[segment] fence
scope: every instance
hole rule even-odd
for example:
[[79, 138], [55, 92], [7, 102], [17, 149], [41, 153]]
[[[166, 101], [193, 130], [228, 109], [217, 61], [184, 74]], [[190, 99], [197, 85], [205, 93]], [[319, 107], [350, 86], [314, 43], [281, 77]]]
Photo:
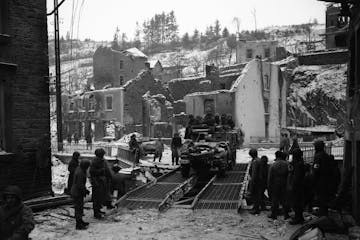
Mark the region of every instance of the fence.
[[[335, 158], [337, 160], [343, 160], [344, 154], [344, 147], [340, 146], [332, 146], [331, 144], [327, 144], [325, 148], [325, 149], [328, 154], [332, 154]], [[315, 153], [315, 150], [313, 146], [304, 146], [306, 147], [302, 147], [303, 152], [303, 156], [304, 160], [306, 163], [310, 163], [313, 161]]]

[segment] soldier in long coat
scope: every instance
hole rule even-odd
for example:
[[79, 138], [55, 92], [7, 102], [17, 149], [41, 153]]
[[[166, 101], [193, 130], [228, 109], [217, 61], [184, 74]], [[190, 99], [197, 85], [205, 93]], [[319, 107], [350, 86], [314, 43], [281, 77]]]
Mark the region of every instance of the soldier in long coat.
[[279, 204], [281, 204], [283, 209], [285, 219], [289, 218], [288, 211], [287, 190], [288, 164], [286, 160], [285, 161], [286, 155], [282, 152], [278, 151], [274, 154], [276, 158], [274, 163], [270, 166], [268, 180], [268, 191], [269, 191], [272, 203], [271, 209], [271, 213], [268, 218], [277, 219], [278, 213]]
[[104, 212], [101, 211], [102, 206], [106, 204], [105, 202], [108, 200], [108, 189], [109, 189], [107, 185], [110, 180], [111, 182], [111, 174], [108, 168], [104, 159], [105, 151], [102, 149], [95, 149], [95, 157], [92, 161], [90, 167], [90, 178], [92, 186], [92, 191], [93, 209], [95, 218], [100, 219], [103, 217]]
[[290, 197], [291, 205], [295, 213], [294, 218], [289, 223], [294, 225], [302, 223], [304, 220], [303, 216], [304, 198], [304, 187], [305, 167], [303, 159], [303, 155], [302, 151], [298, 148], [297, 148], [292, 151], [293, 156], [293, 160], [289, 164], [289, 178], [288, 185]]
[[319, 215], [324, 216], [328, 215], [328, 205], [330, 200], [332, 188], [331, 184], [333, 175], [333, 167], [331, 159], [329, 155], [325, 151], [325, 145], [323, 141], [319, 140], [314, 142], [315, 152], [313, 168], [314, 176], [315, 192], [315, 196], [318, 201], [319, 205]]
[[90, 162], [86, 160], [82, 160], [79, 165], [76, 169], [74, 176], [73, 183], [71, 189], [71, 195], [73, 199], [75, 211], [76, 227], [77, 230], [87, 229], [85, 228], [90, 224], [88, 223], [83, 221], [82, 216], [83, 216], [83, 212], [84, 198], [89, 192], [86, 188], [87, 170], [90, 166]]

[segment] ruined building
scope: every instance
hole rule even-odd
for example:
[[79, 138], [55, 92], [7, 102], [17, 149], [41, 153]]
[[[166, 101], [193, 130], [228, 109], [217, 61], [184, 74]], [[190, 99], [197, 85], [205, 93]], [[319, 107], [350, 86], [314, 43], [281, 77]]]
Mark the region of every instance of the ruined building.
[[51, 192], [50, 132], [48, 67], [48, 50], [46, 0], [32, 1], [16, 1], [2, 0], [0, 4], [0, 191], [8, 184], [18, 185], [23, 190], [25, 198], [34, 197], [42, 194]]
[[236, 55], [236, 63], [242, 63], [250, 61], [257, 57], [262, 59], [266, 59], [269, 61], [277, 61], [286, 58], [287, 54], [285, 49], [283, 47], [279, 47], [278, 42], [276, 41], [265, 40], [253, 41], [240, 40], [237, 44]]
[[148, 60], [147, 56], [138, 49], [136, 48], [131, 48], [126, 50], [118, 51], [120, 50], [115, 50], [109, 47], [104, 47], [102, 46], [97, 49], [94, 54], [93, 59], [93, 81], [95, 89], [101, 89], [106, 86], [115, 87], [119, 87], [124, 85], [128, 81], [136, 77], [140, 71], [148, 68], [146, 64]]
[[274, 64], [256, 59], [249, 62], [243, 70], [241, 74], [232, 85], [230, 89], [219, 90], [208, 92], [199, 92], [186, 95], [184, 99], [186, 106], [186, 113], [196, 116], [205, 116], [205, 109], [211, 109], [214, 114], [231, 114], [237, 128], [241, 128], [245, 135], [244, 143], [257, 142], [264, 140], [276, 142], [279, 140], [281, 129], [286, 127], [286, 94], [287, 84], [278, 64]]
[[327, 49], [338, 48], [347, 48], [348, 24], [347, 18], [345, 17], [341, 17], [339, 16], [341, 8], [340, 7], [333, 4], [331, 4], [327, 7], [326, 12], [326, 24], [325, 35], [326, 47]]
[[[143, 95], [148, 92], [153, 95], [158, 94], [162, 94], [167, 100], [171, 100], [171, 97], [166, 89], [162, 86], [161, 82], [155, 79], [149, 70], [144, 70], [138, 74], [135, 78], [130, 80], [121, 87], [114, 87], [85, 92], [81, 95], [67, 96], [63, 95], [63, 110], [64, 132], [65, 136], [77, 133], [81, 138], [85, 138], [90, 132], [95, 138], [95, 140], [103, 140], [104, 137], [119, 138], [122, 134], [136, 131], [141, 133], [143, 129]], [[113, 125], [115, 132], [109, 133], [108, 129], [112, 128], [108, 125]]]

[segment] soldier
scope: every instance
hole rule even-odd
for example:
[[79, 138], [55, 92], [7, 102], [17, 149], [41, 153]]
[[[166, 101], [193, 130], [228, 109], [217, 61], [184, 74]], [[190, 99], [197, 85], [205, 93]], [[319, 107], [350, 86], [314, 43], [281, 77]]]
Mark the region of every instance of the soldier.
[[154, 163], [156, 159], [156, 157], [159, 157], [159, 162], [161, 162], [162, 156], [164, 149], [164, 145], [160, 137], [156, 140], [155, 145], [154, 161], [153, 159]]
[[79, 165], [79, 161], [80, 153], [76, 151], [73, 154], [71, 161], [70, 161], [68, 166], [69, 176], [68, 178], [67, 189], [64, 191], [69, 194], [70, 193], [73, 182], [74, 174], [76, 169]]
[[251, 149], [249, 153], [249, 155], [253, 158], [251, 168], [251, 189], [253, 197], [254, 205], [253, 210], [249, 213], [254, 214], [259, 214], [260, 212], [260, 208], [263, 204], [263, 196], [265, 188], [266, 182], [265, 173], [264, 175], [265, 170], [265, 166], [263, 162], [263, 160], [259, 159], [257, 155], [257, 150], [253, 149]]
[[297, 148], [292, 151], [293, 156], [293, 160], [289, 164], [289, 179], [288, 183], [290, 198], [295, 215], [293, 219], [289, 223], [293, 225], [299, 224], [304, 221], [303, 215], [304, 197], [304, 186], [305, 168], [303, 159], [303, 155], [302, 151], [298, 148]]
[[172, 159], [172, 165], [174, 165], [174, 162], [177, 166], [178, 164], [180, 152], [180, 149], [182, 145], [182, 143], [181, 139], [179, 135], [179, 133], [175, 133], [173, 138], [172, 139], [171, 143]]
[[19, 240], [24, 240], [29, 239], [28, 237], [31, 231], [34, 229], [35, 225], [33, 214], [30, 208], [23, 204], [21, 197], [22, 197], [22, 193], [19, 187], [15, 186], [9, 186], [4, 189], [3, 194], [4, 205], [0, 207], [0, 238], [6, 240], [12, 240], [10, 239]]
[[319, 216], [327, 216], [328, 212], [328, 204], [330, 199], [331, 191], [331, 185], [333, 169], [330, 156], [325, 152], [325, 145], [323, 141], [319, 140], [314, 142], [315, 152], [313, 168], [314, 176], [315, 191], [315, 195], [318, 201], [319, 205]]
[[281, 151], [288, 155], [289, 153], [290, 145], [290, 141], [287, 134], [285, 132], [282, 136], [280, 143], [280, 151]]
[[92, 186], [92, 195], [93, 205], [94, 217], [98, 219], [102, 219], [104, 217], [101, 215], [106, 213], [101, 210], [102, 205], [104, 205], [108, 195], [108, 191], [107, 183], [111, 178], [111, 174], [106, 164], [104, 159], [105, 151], [102, 149], [95, 149], [95, 155], [96, 157], [92, 160], [90, 168], [90, 178]]
[[286, 200], [286, 189], [288, 173], [288, 164], [285, 159], [285, 154], [279, 151], [275, 153], [276, 160], [272, 165], [269, 170], [268, 183], [268, 188], [270, 195], [272, 203], [271, 209], [271, 213], [268, 217], [273, 219], [277, 219], [279, 203], [281, 204], [284, 212], [284, 220], [289, 218], [288, 210], [288, 206]]
[[251, 201], [254, 201], [255, 193], [254, 185], [253, 182], [254, 170], [257, 167], [258, 153], [256, 149], [252, 148], [251, 150], [250, 148], [249, 154], [251, 158], [251, 160], [249, 172], [250, 179], [248, 187], [248, 194], [250, 197]]
[[89, 223], [85, 222], [82, 220], [83, 212], [84, 198], [89, 192], [86, 188], [86, 181], [87, 175], [86, 177], [87, 170], [90, 166], [90, 162], [86, 160], [82, 160], [79, 165], [76, 169], [74, 176], [74, 179], [73, 184], [71, 190], [71, 195], [73, 199], [75, 211], [76, 227], [77, 230], [81, 230], [86, 229], [89, 224]]
[[136, 139], [136, 135], [134, 134], [132, 134], [130, 138], [129, 144], [129, 148], [133, 153], [135, 157], [134, 161], [134, 165], [138, 163], [139, 163], [140, 155], [140, 146]]

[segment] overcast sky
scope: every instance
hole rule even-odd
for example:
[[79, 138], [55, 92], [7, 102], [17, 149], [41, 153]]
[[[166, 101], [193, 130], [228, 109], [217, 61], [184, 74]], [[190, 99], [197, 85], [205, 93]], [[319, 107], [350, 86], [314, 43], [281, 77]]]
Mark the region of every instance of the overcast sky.
[[[82, 39], [87, 38], [98, 40], [112, 40], [117, 25], [121, 32], [125, 32], [129, 38], [133, 38], [137, 20], [141, 25], [144, 20], [150, 19], [154, 14], [174, 10], [181, 35], [187, 32], [192, 33], [195, 28], [199, 29], [203, 33], [207, 27], [218, 19], [222, 27], [227, 27], [231, 32], [235, 32], [236, 27], [233, 21], [234, 17], [238, 17], [241, 21], [241, 30], [254, 30], [255, 26], [253, 13], [256, 8], [257, 29], [260, 29], [268, 26], [277, 25], [286, 25], [306, 23], [315, 18], [321, 23], [325, 23], [325, 3], [315, 0], [207, 0], [100, 0], [65, 0], [59, 11], [60, 17], [60, 35], [65, 36], [67, 31], [70, 31], [73, 8], [75, 13], [73, 28], [73, 37]], [[49, 26], [49, 34], [53, 35], [53, 16], [48, 18]], [[48, 0], [48, 13], [53, 9], [53, 0]]]

